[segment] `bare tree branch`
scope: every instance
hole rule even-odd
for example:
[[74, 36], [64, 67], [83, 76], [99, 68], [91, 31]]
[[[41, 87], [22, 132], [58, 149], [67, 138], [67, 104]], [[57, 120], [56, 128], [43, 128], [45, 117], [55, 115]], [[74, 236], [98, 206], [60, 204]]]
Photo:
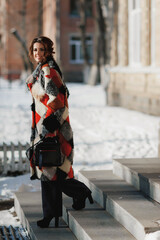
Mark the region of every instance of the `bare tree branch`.
[[28, 60], [28, 63], [31, 71], [35, 70], [34, 69], [33, 65], [29, 58], [28, 54], [28, 50], [26, 44], [26, 43], [19, 34], [17, 30], [14, 28], [13, 27], [10, 31], [20, 43], [25, 53]]
[[96, 0], [96, 5], [97, 15], [97, 19], [96, 17], [97, 23], [98, 29], [97, 29], [99, 33], [99, 42], [100, 40], [99, 44], [100, 50], [99, 48], [101, 61], [102, 64], [106, 64], [107, 57], [106, 52], [106, 26], [102, 11], [102, 4], [101, 0]]

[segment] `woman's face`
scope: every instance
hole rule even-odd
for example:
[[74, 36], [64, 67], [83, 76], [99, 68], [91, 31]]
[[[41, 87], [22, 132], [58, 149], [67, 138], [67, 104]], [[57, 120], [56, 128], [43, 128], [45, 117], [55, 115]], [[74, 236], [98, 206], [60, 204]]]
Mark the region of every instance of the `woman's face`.
[[36, 42], [35, 44], [34, 42], [33, 49], [33, 56], [34, 60], [38, 63], [40, 62], [44, 62], [46, 60], [45, 53], [45, 49], [43, 44]]

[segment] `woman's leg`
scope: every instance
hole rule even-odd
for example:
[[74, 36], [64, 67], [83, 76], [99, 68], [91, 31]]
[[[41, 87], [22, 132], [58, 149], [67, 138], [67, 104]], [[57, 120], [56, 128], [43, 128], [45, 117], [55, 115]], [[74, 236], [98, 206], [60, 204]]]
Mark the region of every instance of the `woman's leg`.
[[58, 185], [56, 181], [41, 181], [42, 197], [43, 217], [47, 217], [49, 216], [56, 217], [62, 216], [62, 194], [61, 190]]
[[77, 210], [79, 210], [85, 207], [85, 201], [87, 197], [91, 203], [93, 203], [93, 199], [92, 198], [90, 189], [83, 183], [73, 178], [71, 179], [67, 179], [66, 181], [67, 174], [63, 171], [58, 168], [57, 171], [57, 180], [62, 191], [63, 192], [70, 197], [74, 198], [73, 199], [73, 203], [72, 207]]
[[62, 192], [63, 192], [70, 197], [74, 197], [84, 194], [86, 192], [91, 192], [87, 186], [83, 183], [73, 178], [71, 179], [64, 180], [63, 184], [62, 185]]

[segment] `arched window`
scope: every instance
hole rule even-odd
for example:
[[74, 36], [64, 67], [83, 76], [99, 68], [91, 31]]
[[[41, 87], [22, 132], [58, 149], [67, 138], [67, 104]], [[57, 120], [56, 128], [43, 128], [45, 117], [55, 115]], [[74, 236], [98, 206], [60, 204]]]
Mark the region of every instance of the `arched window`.
[[128, 6], [129, 12], [128, 10], [129, 17], [128, 15], [129, 25], [128, 23], [129, 29], [129, 64], [132, 66], [136, 66], [140, 65], [140, 45], [141, 38], [140, 40], [141, 26], [141, 10], [140, 5], [141, 1], [137, 0], [128, 0]]

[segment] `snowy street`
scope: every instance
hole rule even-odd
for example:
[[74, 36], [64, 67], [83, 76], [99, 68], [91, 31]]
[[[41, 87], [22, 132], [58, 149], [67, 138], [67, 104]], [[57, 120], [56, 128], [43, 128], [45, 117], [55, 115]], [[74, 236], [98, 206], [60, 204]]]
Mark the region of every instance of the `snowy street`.
[[[99, 85], [94, 87], [82, 84], [75, 84], [67, 84], [70, 92], [69, 102], [70, 112], [70, 119], [74, 134], [75, 151], [73, 168], [74, 166], [75, 175], [77, 175], [78, 171], [84, 169], [88, 170], [105, 169], [112, 169], [112, 159], [117, 158], [130, 158], [153, 157], [158, 157], [158, 132], [160, 117], [151, 116], [138, 112], [116, 107], [110, 107], [105, 104], [106, 96], [102, 86]], [[30, 103], [31, 105], [31, 97], [25, 86], [18, 83], [14, 83], [12, 88], [8, 88], [8, 84], [1, 80], [0, 85], [0, 94], [1, 98], [0, 107], [0, 145], [3, 141], [7, 143], [12, 142], [16, 143], [19, 141], [23, 143], [28, 142], [30, 138], [31, 118]], [[39, 187], [39, 181], [31, 182], [29, 179], [29, 174], [17, 177], [4, 177], [0, 178], [0, 195], [2, 199], [12, 197], [12, 191], [36, 191]]]
[[[67, 84], [70, 92], [69, 103], [70, 119], [74, 134], [75, 153], [74, 154], [74, 167], [75, 175], [77, 175], [78, 171], [84, 169], [88, 170], [105, 169], [112, 169], [112, 159], [117, 158], [130, 158], [153, 157], [157, 157], [158, 151], [158, 132], [160, 117], [151, 116], [138, 112], [116, 107], [110, 107], [105, 104], [106, 95], [101, 85], [95, 86], [96, 87], [80, 84]], [[0, 143], [4, 142], [9, 143], [11, 142], [16, 143], [19, 141], [23, 143], [29, 142], [31, 125], [31, 116], [30, 105], [32, 100], [30, 94], [27, 90], [25, 85], [19, 85], [19, 82], [13, 84], [12, 88], [8, 88], [8, 84], [2, 81], [0, 91], [1, 100], [0, 105], [0, 123]], [[4, 197], [12, 195], [11, 190], [16, 190], [24, 187], [28, 189], [34, 190], [35, 185], [34, 182], [29, 180], [29, 174], [15, 178], [0, 178], [0, 195]]]
[[[69, 102], [70, 110], [70, 119], [74, 134], [75, 149], [74, 166], [75, 172], [76, 172], [83, 168], [88, 169], [107, 169], [112, 167], [112, 158], [152, 157], [156, 157], [158, 153], [158, 130], [160, 118], [129, 110], [117, 107], [110, 107], [105, 105], [105, 101], [106, 97], [103, 89], [100, 85], [94, 87], [81, 84], [67, 84], [70, 92]], [[31, 114], [30, 110], [31, 98], [30, 93], [26, 90], [25, 86], [19, 86], [16, 82], [11, 89], [4, 87], [0, 89], [1, 100], [0, 105], [0, 119], [1, 123], [0, 128], [0, 143], [4, 142], [8, 143], [12, 141], [16, 143], [19, 141], [23, 143], [28, 142], [30, 138]]]

